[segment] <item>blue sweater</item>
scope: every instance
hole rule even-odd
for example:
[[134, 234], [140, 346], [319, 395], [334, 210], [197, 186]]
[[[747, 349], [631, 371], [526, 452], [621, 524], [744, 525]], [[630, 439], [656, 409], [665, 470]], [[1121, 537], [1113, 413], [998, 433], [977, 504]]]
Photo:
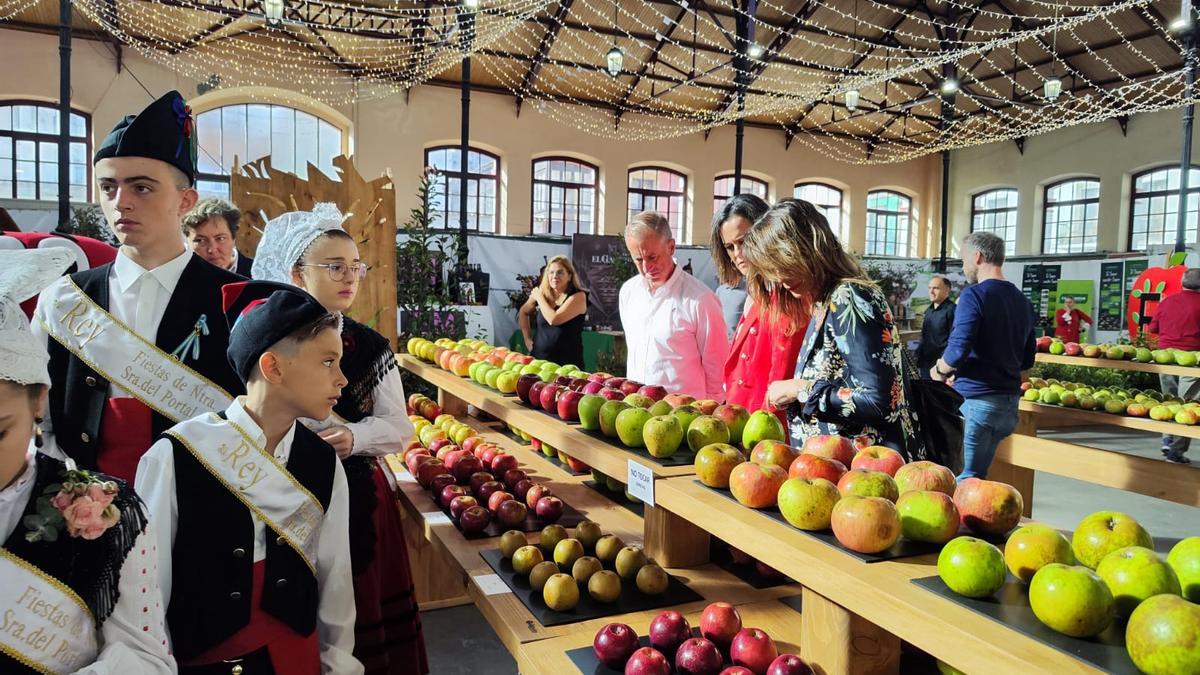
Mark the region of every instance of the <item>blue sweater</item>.
[[1017, 286], [1007, 281], [988, 279], [965, 289], [958, 300], [954, 324], [942, 359], [957, 371], [955, 389], [967, 399], [993, 395], [1020, 395], [1021, 370], [1033, 367], [1035, 354], [1034, 315], [1032, 305]]

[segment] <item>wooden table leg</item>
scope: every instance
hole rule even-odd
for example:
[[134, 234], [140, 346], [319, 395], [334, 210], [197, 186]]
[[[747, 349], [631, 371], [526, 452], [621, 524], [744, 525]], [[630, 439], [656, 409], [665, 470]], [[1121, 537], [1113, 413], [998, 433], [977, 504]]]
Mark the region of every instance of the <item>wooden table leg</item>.
[[706, 531], [660, 507], [646, 505], [644, 511], [644, 547], [647, 555], [664, 567], [685, 568], [698, 566], [709, 562], [710, 536]]
[[810, 664], [819, 675], [894, 675], [899, 673], [900, 639], [805, 587], [803, 593], [801, 620], [801, 657]]
[[443, 553], [435, 548], [424, 536], [424, 523], [414, 519], [397, 503], [409, 557], [411, 571], [418, 604], [423, 611], [468, 604], [472, 602], [468, 595], [463, 575], [457, 571], [457, 566], [446, 560]]
[[467, 410], [468, 406], [466, 402], [452, 394], [447, 393], [445, 390], [439, 389], [438, 394], [438, 404], [442, 409], [444, 414], [449, 414], [459, 418], [467, 416]]

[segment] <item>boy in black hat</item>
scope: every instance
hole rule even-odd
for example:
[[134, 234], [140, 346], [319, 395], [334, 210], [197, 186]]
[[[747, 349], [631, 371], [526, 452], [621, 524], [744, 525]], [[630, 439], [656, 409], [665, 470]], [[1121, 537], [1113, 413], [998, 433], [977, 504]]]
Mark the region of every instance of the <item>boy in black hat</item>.
[[246, 384], [246, 392], [221, 413], [207, 413], [169, 428], [141, 459], [136, 484], [151, 514], [159, 550], [166, 552], [159, 567], [163, 594], [168, 599], [167, 627], [181, 674], [194, 675], [213, 673], [359, 674], [364, 671], [353, 655], [355, 615], [348, 540], [348, 500], [345, 474], [333, 448], [298, 422], [299, 418], [327, 419], [346, 381], [339, 368], [342, 346], [337, 318], [301, 289], [271, 282], [246, 282], [225, 286], [226, 319], [231, 327], [228, 361]]
[[62, 279], [40, 295], [34, 323], [35, 333], [49, 343], [51, 387], [47, 449], [56, 448], [84, 468], [99, 470], [132, 481], [138, 460], [156, 436], [176, 422], [210, 411], [223, 410], [242, 387], [225, 358], [228, 334], [221, 316], [220, 287], [242, 278], [212, 266], [186, 248], [181, 233], [181, 219], [198, 200], [194, 186], [196, 141], [191, 111], [178, 92], [171, 91], [135, 116], [126, 116], [100, 144], [93, 161], [102, 210], [122, 246], [115, 262]]

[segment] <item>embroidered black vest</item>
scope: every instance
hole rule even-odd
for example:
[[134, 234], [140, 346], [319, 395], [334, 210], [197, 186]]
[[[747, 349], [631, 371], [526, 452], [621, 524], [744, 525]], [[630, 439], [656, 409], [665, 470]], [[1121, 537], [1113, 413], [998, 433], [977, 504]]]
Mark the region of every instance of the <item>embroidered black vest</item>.
[[[4, 543], [3, 548], [65, 584], [81, 598], [95, 617], [97, 630], [113, 611], [118, 600], [121, 567], [140, 534], [145, 530], [147, 519], [142, 503], [132, 489], [119, 479], [110, 478], [121, 487], [113, 503], [122, 514], [118, 523], [94, 540], [72, 537], [63, 529], [55, 541], [26, 541], [27, 528], [21, 521]], [[38, 500], [49, 486], [60, 481], [65, 468], [64, 463], [39, 452], [36, 457], [36, 475], [33, 488], [21, 519], [36, 514]], [[0, 652], [0, 673], [32, 673], [37, 672]]]
[[[247, 625], [250, 619], [254, 545], [254, 527], [251, 511], [202, 465], [189, 450], [172, 437], [164, 436], [172, 442], [174, 453], [178, 515], [172, 559], [172, 588], [166, 615], [176, 657], [185, 662], [213, 648]], [[262, 610], [281, 620], [302, 636], [310, 634], [316, 626], [319, 595], [316, 578], [302, 556], [268, 528]], [[332, 493], [336, 456], [331, 446], [298, 424], [286, 469], [328, 510]]]
[[[194, 254], [184, 269], [164, 313], [154, 341], [156, 346], [168, 354], [174, 351], [192, 331], [201, 314], [205, 316], [210, 334], [201, 338], [199, 359], [186, 359], [186, 364], [224, 389], [233, 397], [244, 393], [244, 386], [227, 361], [228, 331], [222, 312], [221, 288], [224, 284], [245, 281], [242, 277], [211, 265]], [[49, 412], [57, 444], [83, 468], [94, 469], [97, 465], [101, 425], [109, 390], [109, 382], [51, 337], [48, 342], [50, 376], [53, 383], [49, 396]], [[109, 309], [109, 281], [112, 263], [71, 275], [71, 279], [101, 308]], [[155, 412], [152, 416], [152, 437], [156, 437], [175, 423]]]

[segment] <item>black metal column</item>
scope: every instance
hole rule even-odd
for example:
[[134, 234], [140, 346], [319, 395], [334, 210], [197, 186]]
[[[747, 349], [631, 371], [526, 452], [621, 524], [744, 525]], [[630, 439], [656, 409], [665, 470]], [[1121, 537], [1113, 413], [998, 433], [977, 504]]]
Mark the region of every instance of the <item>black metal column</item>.
[[735, 125], [735, 146], [733, 195], [740, 194], [742, 185], [744, 134], [744, 110], [749, 64], [747, 54], [752, 38], [752, 30], [750, 17], [755, 13], [757, 1], [753, 0], [742, 0], [738, 3], [740, 10], [735, 19], [735, 26], [738, 52], [733, 59], [735, 71], [736, 97], [738, 115]]
[[59, 124], [58, 161], [58, 222], [57, 229], [65, 229], [70, 221], [69, 169], [71, 94], [71, 55], [72, 47], [71, 28], [72, 6], [69, 0], [60, 0], [59, 52], [60, 60]]
[[951, 161], [949, 150], [942, 150], [941, 209], [941, 224], [939, 256], [937, 266], [938, 273], [945, 273], [946, 269], [948, 229], [949, 183]]
[[461, 90], [460, 168], [463, 176], [460, 186], [459, 205], [459, 238], [457, 250], [458, 264], [459, 269], [465, 269], [469, 256], [467, 207], [468, 203], [468, 168], [470, 125], [471, 73], [471, 52], [475, 22], [474, 10], [463, 6], [459, 11], [460, 43], [463, 47]]
[[[1188, 195], [1194, 115], [1195, 109], [1194, 104], [1188, 104], [1184, 109], [1182, 120], [1182, 148], [1180, 165], [1179, 202], [1175, 251], [1184, 251], [1186, 247], [1186, 223], [1188, 208]], [[1184, 39], [1185, 93], [1185, 97], [1190, 99], [1193, 94], [1197, 62], [1197, 55], [1195, 43], [1195, 29], [1190, 27]]]

